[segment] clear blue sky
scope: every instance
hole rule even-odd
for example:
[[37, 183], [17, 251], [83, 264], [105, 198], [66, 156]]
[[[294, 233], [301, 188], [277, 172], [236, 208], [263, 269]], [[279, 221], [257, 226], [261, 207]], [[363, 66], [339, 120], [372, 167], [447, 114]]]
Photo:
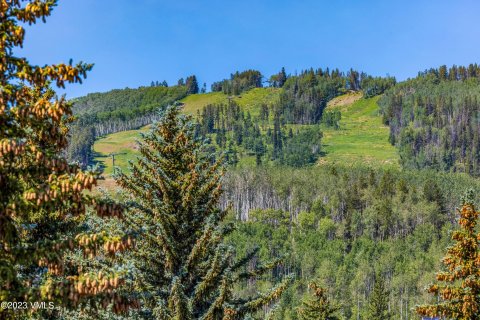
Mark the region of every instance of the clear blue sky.
[[95, 67], [83, 85], [70, 86], [66, 92], [70, 98], [93, 92], [101, 92], [113, 89], [149, 85], [152, 80], [165, 80], [172, 85], [180, 78], [194, 73], [201, 83], [206, 82], [209, 89], [211, 82], [228, 77], [233, 71], [254, 68], [268, 76], [279, 71], [283, 65], [289, 74], [310, 67], [337, 67], [345, 71], [351, 67], [375, 75], [392, 75], [401, 80], [416, 75], [418, 71], [444, 64], [466, 64], [480, 61], [480, 2], [475, 0], [406, 0], [402, 1], [374, 0], [242, 0], [238, 1], [182, 0], [61, 0], [46, 23], [27, 28], [26, 42], [21, 54], [37, 64], [68, 62], [69, 58], [95, 63]]

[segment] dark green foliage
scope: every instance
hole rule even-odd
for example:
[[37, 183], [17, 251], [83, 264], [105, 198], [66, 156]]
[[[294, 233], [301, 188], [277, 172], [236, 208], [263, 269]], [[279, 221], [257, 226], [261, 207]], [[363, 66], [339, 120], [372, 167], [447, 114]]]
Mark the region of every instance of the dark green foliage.
[[67, 157], [70, 162], [77, 161], [82, 164], [87, 164], [91, 161], [93, 154], [92, 147], [95, 141], [95, 129], [91, 126], [87, 126], [71, 125], [71, 131], [72, 133], [67, 151]]
[[339, 320], [337, 313], [340, 308], [339, 306], [332, 305], [328, 299], [326, 290], [317, 285], [315, 282], [309, 283], [309, 289], [313, 291], [313, 299], [302, 302], [302, 306], [299, 310], [300, 320]]
[[215, 134], [215, 140], [218, 147], [223, 150], [229, 141], [237, 146], [245, 149], [248, 156], [254, 156], [257, 166], [273, 161], [290, 166], [299, 167], [314, 163], [320, 155], [322, 134], [319, 127], [303, 128], [294, 134], [291, 127], [287, 129], [282, 123], [280, 114], [274, 111], [273, 126], [268, 122], [269, 108], [264, 105], [260, 117], [266, 118], [262, 125], [263, 129], [259, 126], [257, 117], [252, 118], [249, 112], [244, 113], [234, 101], [230, 101], [228, 105], [207, 105], [197, 116], [197, 134], [204, 136]]
[[230, 140], [227, 144], [227, 147], [225, 151], [225, 163], [229, 165], [236, 166], [239, 160], [237, 151], [235, 147], [231, 141]]
[[281, 70], [278, 74], [276, 74], [271, 76], [269, 81], [271, 86], [275, 88], [282, 88], [287, 79], [287, 75], [283, 66]]
[[143, 314], [156, 319], [240, 319], [278, 298], [285, 287], [285, 281], [270, 292], [254, 297], [249, 295], [240, 300], [232, 289], [236, 283], [257, 277], [276, 265], [252, 267], [251, 261], [255, 256], [255, 251], [248, 253], [244, 259], [236, 260], [235, 249], [222, 241], [233, 229], [233, 224], [225, 221], [227, 212], [218, 208], [221, 194], [220, 181], [222, 174], [221, 160], [213, 161], [204, 149], [208, 146], [195, 137], [194, 126], [189, 117], [181, 115], [178, 107], [169, 107], [162, 115], [161, 120], [152, 126], [151, 131], [144, 135], [139, 147], [141, 155], [136, 163], [131, 163], [131, 174], [118, 173], [117, 182], [126, 191], [125, 195], [130, 202], [130, 223], [141, 235], [138, 245], [138, 250], [132, 253], [133, 262], [138, 273], [135, 279], [136, 288], [144, 304]]
[[320, 70], [315, 71], [312, 69], [303, 72], [298, 76], [292, 76], [288, 78], [283, 87], [277, 109], [283, 117], [287, 123], [308, 124], [320, 123], [323, 111], [328, 101], [342, 93], [345, 86], [346, 81], [342, 73], [336, 69], [332, 72]]
[[372, 97], [382, 93], [395, 84], [395, 78], [389, 77], [385, 78], [368, 76], [367, 74], [351, 69], [346, 74], [337, 69], [331, 71], [328, 69], [311, 69], [303, 71], [297, 76], [290, 76], [283, 85], [277, 110], [280, 112], [286, 123], [305, 124], [313, 124], [318, 123], [322, 120], [324, 109], [326, 108], [327, 102], [335, 97], [348, 91], [356, 91], [363, 90], [366, 98]]
[[361, 87], [361, 80], [367, 76], [362, 71], [361, 75], [358, 71], [351, 69], [347, 72], [347, 76], [346, 89], [353, 91], [359, 91]]
[[479, 319], [480, 303], [480, 289], [478, 256], [480, 251], [478, 230], [477, 225], [480, 212], [476, 211], [473, 202], [474, 197], [473, 190], [469, 189], [463, 197], [463, 205], [458, 211], [459, 215], [458, 220], [459, 227], [450, 235], [455, 244], [448, 247], [446, 255], [442, 260], [444, 265], [443, 270], [436, 274], [437, 283], [431, 284], [427, 291], [435, 296], [435, 302], [431, 304], [418, 306], [416, 308], [417, 313], [423, 316], [436, 317], [444, 317], [449, 319], [462, 320], [474, 320]]
[[374, 280], [375, 281], [374, 286], [369, 298], [369, 302], [367, 312], [367, 316], [369, 320], [388, 320], [392, 318], [388, 305], [389, 301], [389, 293], [385, 286], [385, 280], [381, 275], [377, 275]]
[[365, 98], [373, 97], [381, 94], [396, 84], [396, 79], [393, 77], [385, 77], [387, 78], [367, 76], [361, 80], [361, 85], [363, 92]]
[[[305, 284], [314, 279], [330, 290], [333, 299], [341, 304], [341, 313], [347, 319], [367, 319], [368, 302], [373, 290], [376, 271], [388, 277], [388, 301], [394, 317], [414, 318], [413, 308], [419, 301], [423, 301], [425, 280], [433, 276], [439, 266], [443, 251], [450, 241], [449, 231], [456, 218], [453, 213], [466, 186], [472, 186], [478, 196], [480, 189], [480, 182], [465, 175], [437, 173], [426, 171], [375, 170], [361, 167], [317, 166], [309, 168], [296, 169], [286, 168], [252, 168], [231, 170], [224, 182], [225, 194], [224, 205], [232, 200], [238, 217], [245, 221], [229, 238], [239, 253], [246, 253], [256, 245], [260, 246], [259, 259], [273, 259], [284, 256], [284, 263], [275, 269], [269, 281], [259, 283], [253, 288], [259, 288], [264, 284], [279, 281], [284, 274], [295, 274], [297, 279], [294, 285], [295, 289], [281, 300], [274, 319], [298, 319], [292, 313], [299, 305], [305, 292]], [[445, 212], [427, 188], [435, 190], [443, 201]], [[250, 287], [246, 286], [242, 289], [248, 292]]]
[[[70, 145], [68, 151], [69, 159], [77, 161], [84, 165], [88, 164], [91, 160], [93, 141], [97, 137], [120, 131], [135, 129], [139, 128], [152, 122], [157, 119], [156, 110], [170, 105], [186, 96], [188, 89], [184, 86], [179, 86], [169, 87], [161, 85], [157, 85], [152, 87], [141, 87], [137, 89], [132, 89], [114, 90], [104, 93], [93, 93], [86, 96], [74, 100], [73, 111], [77, 118], [76, 125], [72, 126], [71, 130]], [[190, 83], [193, 83], [192, 78]], [[93, 140], [91, 136], [93, 133]]]
[[142, 87], [135, 89], [118, 89], [103, 93], [92, 93], [73, 101], [73, 110], [75, 114], [79, 118], [78, 122], [82, 124], [97, 124], [109, 120], [128, 120], [136, 117], [154, 112], [160, 107], [170, 105], [186, 96], [188, 90], [183, 86], [166, 87], [160, 86], [158, 87]]
[[311, 127], [301, 131], [288, 140], [283, 150], [282, 163], [294, 167], [302, 167], [316, 162], [320, 154], [322, 133], [318, 127]]
[[449, 77], [452, 71], [445, 75], [445, 69], [441, 67], [440, 71], [434, 70], [421, 74], [418, 78], [399, 84], [387, 91], [379, 103], [381, 107], [385, 123], [390, 126], [390, 142], [398, 147], [402, 165], [407, 168], [423, 168], [427, 167], [445, 171], [459, 171], [476, 175], [480, 175], [480, 88], [476, 77], [463, 77], [458, 77], [458, 67], [456, 76]]
[[324, 112], [323, 116], [322, 121], [326, 126], [331, 127], [332, 127], [337, 130], [340, 128], [339, 123], [339, 122], [341, 119], [341, 112], [338, 110], [334, 110], [332, 111], [328, 111]]
[[199, 88], [197, 79], [195, 75], [193, 75], [186, 78], [186, 82], [185, 85], [187, 89], [187, 94], [196, 94], [199, 92]]
[[230, 80], [225, 80], [218, 82], [212, 83], [211, 90], [214, 92], [222, 92], [226, 94], [233, 95], [238, 95], [253, 88], [258, 88], [262, 87], [262, 80], [263, 76], [259, 71], [253, 70], [248, 70], [241, 73], [237, 71], [235, 74], [231, 74]]
[[454, 65], [449, 68], [445, 65], [440, 66], [438, 69], [432, 68], [419, 73], [417, 78], [427, 78], [434, 82], [443, 81], [464, 81], [470, 79], [480, 79], [480, 65], [476, 64], [471, 64], [467, 67], [463, 66], [458, 66]]
[[[68, 162], [65, 156], [67, 145], [68, 124], [72, 122], [72, 105], [63, 98], [58, 96], [51, 85], [64, 89], [67, 84], [81, 83], [92, 68], [92, 64], [77, 63], [38, 66], [30, 64], [26, 58], [15, 56], [24, 43], [25, 31], [24, 27], [46, 19], [57, 5], [57, 1], [14, 1], [2, 2], [0, 26], [2, 33], [0, 40], [0, 54], [1, 58], [0, 79], [2, 89], [0, 95], [0, 254], [0, 319], [43, 319], [55, 316], [60, 308], [73, 309], [88, 303], [95, 307], [101, 298], [108, 304], [112, 303], [116, 312], [121, 305], [124, 312], [132, 305], [117, 294], [121, 280], [113, 269], [108, 269], [106, 276], [112, 277], [112, 285], [100, 286], [96, 272], [85, 273], [72, 256], [76, 254], [85, 254], [92, 260], [99, 261], [104, 259], [103, 244], [110, 239], [108, 232], [99, 236], [86, 233], [81, 224], [87, 217], [86, 210], [90, 207], [98, 219], [121, 217], [123, 209], [119, 206], [93, 196], [90, 192], [97, 182], [100, 173], [93, 168], [83, 171], [76, 164]], [[47, 304], [48, 308], [34, 308], [30, 306], [43, 302]], [[86, 279], [95, 281], [95, 285], [84, 286]], [[14, 303], [9, 307], [4, 307], [6, 302]], [[49, 308], [49, 302], [55, 305], [55, 309]]]

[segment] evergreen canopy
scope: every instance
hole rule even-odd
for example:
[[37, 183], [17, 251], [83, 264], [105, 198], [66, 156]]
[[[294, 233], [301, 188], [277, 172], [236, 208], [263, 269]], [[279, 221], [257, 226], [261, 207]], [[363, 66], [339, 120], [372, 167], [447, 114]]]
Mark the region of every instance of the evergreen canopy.
[[478, 218], [480, 212], [476, 211], [472, 201], [466, 201], [459, 211], [460, 217], [458, 222], [461, 229], [453, 232], [452, 239], [456, 243], [447, 249], [447, 253], [443, 260], [446, 270], [437, 273], [436, 279], [442, 283], [431, 284], [428, 291], [441, 299], [435, 304], [418, 306], [417, 311], [420, 315], [433, 317], [435, 316], [446, 317], [450, 319], [467, 320], [480, 319], [480, 235], [476, 229]]
[[133, 253], [136, 267], [139, 271], [137, 287], [143, 298], [146, 314], [150, 314], [159, 319], [240, 319], [279, 297], [286, 286], [286, 281], [269, 292], [253, 298], [241, 299], [233, 294], [233, 286], [236, 282], [260, 275], [275, 265], [266, 265], [251, 269], [245, 267], [257, 253], [253, 252], [243, 259], [235, 260], [235, 250], [223, 242], [224, 237], [233, 230], [233, 224], [224, 222], [227, 211], [219, 209], [219, 198], [222, 192], [220, 182], [223, 171], [221, 160], [213, 160], [205, 151], [203, 142], [195, 138], [193, 124], [190, 117], [180, 114], [180, 107], [169, 107], [164, 112], [159, 122], [153, 125], [149, 133], [145, 134], [139, 145], [140, 156], [137, 162], [130, 164], [131, 173], [117, 172], [117, 181], [130, 197], [130, 221], [143, 235], [139, 241], [138, 250]]
[[[108, 235], [80, 233], [79, 227], [84, 220], [87, 206], [94, 207], [99, 217], [120, 217], [123, 209], [114, 203], [103, 202], [84, 192], [95, 185], [99, 173], [93, 170], [83, 171], [75, 164], [68, 163], [62, 155], [67, 147], [68, 123], [72, 121], [71, 105], [62, 97], [57, 97], [50, 86], [53, 82], [58, 88], [64, 88], [66, 84], [81, 82], [93, 65], [83, 63], [48, 65], [41, 67], [30, 64], [25, 58], [14, 56], [14, 50], [23, 45], [25, 31], [23, 24], [34, 24], [39, 20], [45, 21], [58, 1], [25, 1], [14, 0], [0, 2], [0, 26], [2, 33], [0, 40], [0, 286], [0, 301], [28, 303], [38, 301], [54, 302], [56, 306], [73, 308], [92, 297], [103, 297], [107, 303], [112, 303], [116, 311], [125, 310], [129, 304], [114, 294], [121, 281], [116, 274], [100, 275], [93, 272], [86, 275], [68, 255], [76, 248], [92, 259], [110, 239]], [[0, 318], [18, 317], [21, 311], [2, 307], [0, 311]], [[128, 246], [122, 244], [109, 250], [113, 253]]]

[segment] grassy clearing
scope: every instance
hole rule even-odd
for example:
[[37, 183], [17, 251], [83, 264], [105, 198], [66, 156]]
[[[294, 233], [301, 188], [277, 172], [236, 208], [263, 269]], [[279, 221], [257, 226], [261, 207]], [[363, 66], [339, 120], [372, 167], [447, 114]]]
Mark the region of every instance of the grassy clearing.
[[[123, 168], [127, 168], [128, 160], [133, 160], [137, 154], [135, 140], [140, 138], [140, 132], [146, 132], [147, 126], [139, 130], [133, 130], [115, 133], [99, 139], [94, 143], [94, 150], [96, 154], [95, 160], [102, 165], [106, 176], [110, 176], [113, 171], [112, 164], [112, 158], [107, 155], [112, 153], [121, 153], [115, 157], [115, 165]], [[238, 103], [244, 111], [249, 111], [254, 116], [258, 115], [260, 107], [264, 103], [268, 104], [278, 98], [279, 93], [279, 89], [271, 88], [255, 88], [239, 96], [232, 97]], [[228, 96], [220, 92], [191, 95], [182, 100], [184, 112], [195, 116], [199, 110], [206, 105], [211, 104], [224, 103], [228, 102]]]
[[[324, 137], [322, 143], [324, 147], [325, 156], [320, 159], [318, 163], [363, 164], [389, 166], [398, 166], [398, 155], [395, 148], [389, 144], [388, 139], [389, 131], [388, 127], [384, 126], [378, 113], [377, 97], [363, 100], [361, 94], [355, 93], [350, 93], [334, 99], [329, 103], [327, 109], [339, 109], [343, 115], [340, 124], [340, 129], [336, 130], [322, 126]], [[112, 185], [111, 177], [112, 171], [112, 158], [107, 155], [111, 153], [123, 153], [115, 156], [115, 165], [125, 170], [128, 166], [128, 160], [134, 160], [137, 153], [135, 140], [140, 138], [140, 132], [145, 132], [149, 127], [145, 127], [139, 130], [126, 131], [113, 134], [98, 139], [94, 145], [94, 150], [97, 155], [94, 160], [103, 165], [106, 179], [99, 184], [106, 187]], [[260, 106], [264, 103], [268, 104], [278, 99], [279, 90], [271, 88], [258, 88], [233, 98], [241, 106], [243, 110], [248, 111], [254, 116], [258, 115]], [[196, 115], [197, 111], [207, 104], [220, 103], [228, 101], [228, 97], [222, 93], [208, 93], [189, 96], [181, 101], [184, 103], [184, 112]], [[255, 165], [255, 157], [246, 154], [245, 150], [239, 147], [240, 165], [244, 166]], [[302, 125], [290, 125], [294, 130], [301, 129]]]
[[234, 100], [245, 111], [249, 111], [253, 117], [259, 114], [260, 106], [263, 104], [269, 104], [278, 99], [280, 90], [276, 88], [255, 88], [238, 96], [230, 97], [221, 92], [215, 92], [203, 94], [190, 95], [180, 101], [184, 104], [184, 112], [195, 115], [205, 106], [209, 104], [216, 104], [227, 103], [230, 98]]
[[398, 155], [396, 149], [388, 142], [389, 128], [382, 124], [381, 118], [378, 113], [377, 97], [366, 99], [350, 94], [340, 97], [330, 103], [327, 109], [340, 109], [342, 117], [339, 130], [335, 130], [331, 128], [323, 128], [323, 144], [326, 155], [320, 159], [319, 163], [336, 163], [347, 164], [360, 163], [374, 165], [398, 166]]
[[184, 107], [184, 112], [189, 114], [196, 115], [197, 111], [202, 109], [205, 105], [212, 104], [216, 104], [227, 103], [228, 97], [224, 94], [220, 92], [211, 92], [213, 93], [200, 94], [190, 95], [180, 101], [184, 104], [183, 109]]
[[111, 134], [97, 140], [93, 147], [96, 154], [95, 161], [99, 163], [104, 169], [104, 175], [109, 176], [113, 173], [112, 158], [108, 154], [115, 153], [121, 153], [115, 156], [115, 166], [121, 167], [123, 169], [128, 167], [128, 161], [134, 159], [136, 154], [138, 154], [135, 141], [140, 138], [140, 132], [147, 132], [147, 127], [141, 128], [143, 129], [119, 132], [114, 134]]
[[260, 108], [263, 103], [268, 105], [275, 101], [279, 99], [280, 89], [274, 88], [255, 88], [238, 96], [234, 97], [234, 101], [245, 111], [249, 111], [252, 116], [258, 116], [260, 113]]

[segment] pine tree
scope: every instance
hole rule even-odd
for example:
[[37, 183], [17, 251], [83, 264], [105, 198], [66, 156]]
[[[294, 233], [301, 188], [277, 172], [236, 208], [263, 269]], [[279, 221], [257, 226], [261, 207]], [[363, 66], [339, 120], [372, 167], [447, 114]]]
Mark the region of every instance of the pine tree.
[[287, 75], [286, 74], [285, 69], [283, 66], [279, 74], [278, 75], [278, 87], [282, 88], [287, 79]]
[[445, 284], [433, 284], [429, 287], [428, 291], [441, 299], [437, 304], [418, 306], [416, 310], [418, 314], [432, 317], [436, 316], [445, 317], [451, 319], [460, 319], [465, 320], [480, 319], [480, 235], [476, 230], [479, 213], [474, 207], [473, 202], [470, 198], [465, 199], [463, 206], [459, 211], [460, 217], [459, 221], [460, 229], [452, 233], [452, 239], [456, 243], [447, 249], [447, 253], [443, 260], [446, 270], [437, 274], [435, 279]]
[[187, 94], [198, 94], [199, 90], [198, 82], [197, 79], [195, 75], [193, 75], [188, 77], [187, 77], [185, 85], [186, 85], [187, 89]]
[[[112, 273], [111, 280], [93, 272], [86, 274], [76, 267], [69, 254], [75, 247], [91, 258], [100, 250], [102, 245], [113, 243], [110, 253], [127, 248], [122, 238], [115, 242], [107, 235], [78, 233], [78, 225], [84, 220], [87, 206], [94, 207], [97, 214], [102, 217], [122, 216], [122, 207], [86, 194], [96, 183], [99, 173], [94, 170], [81, 171], [78, 165], [68, 163], [63, 155], [67, 146], [68, 124], [72, 119], [71, 105], [62, 97], [57, 97], [50, 86], [52, 82], [61, 88], [70, 83], [81, 83], [93, 65], [81, 63], [75, 65], [70, 64], [47, 65], [43, 67], [32, 65], [24, 58], [13, 56], [14, 49], [22, 46], [25, 32], [23, 25], [32, 24], [49, 16], [57, 1], [25, 1], [13, 0], [1, 2], [0, 7], [2, 36], [0, 40], [0, 81], [2, 89], [0, 93], [0, 301], [47, 301], [54, 302], [57, 306], [74, 307], [94, 296], [114, 301], [116, 310], [125, 309], [128, 303], [115, 296], [117, 287], [122, 280]], [[0, 319], [12, 316], [13, 309], [0, 309]]]
[[309, 287], [313, 292], [314, 299], [303, 302], [299, 310], [299, 315], [301, 320], [336, 320], [340, 319], [337, 314], [340, 307], [336, 305], [332, 305], [328, 299], [326, 290], [317, 285], [315, 282], [309, 283]]
[[268, 270], [267, 265], [251, 271], [246, 267], [255, 253], [249, 255], [243, 259], [236, 261], [233, 249], [222, 242], [224, 238], [233, 229], [233, 225], [223, 221], [228, 212], [218, 209], [221, 192], [220, 181], [223, 169], [219, 161], [212, 163], [211, 158], [202, 153], [206, 143], [194, 138], [194, 127], [191, 117], [180, 114], [179, 107], [169, 107], [164, 112], [159, 122], [153, 125], [151, 131], [143, 136], [143, 140], [139, 144], [140, 156], [137, 162], [130, 165], [131, 174], [117, 172], [117, 182], [131, 198], [130, 218], [132, 225], [137, 227], [143, 236], [139, 241], [138, 250], [133, 252], [136, 267], [140, 272], [137, 278], [137, 288], [142, 296], [146, 312], [158, 319], [239, 319], [278, 298], [287, 285], [285, 281], [270, 292], [256, 297], [244, 300], [235, 299], [232, 286], [240, 280], [259, 275]]
[[229, 165], [235, 166], [237, 165], [239, 161], [237, 151], [234, 145], [231, 140], [229, 140], [227, 146], [225, 153], [225, 162]]
[[374, 288], [370, 296], [369, 303], [367, 309], [367, 319], [372, 320], [387, 320], [393, 318], [389, 310], [388, 306], [389, 292], [385, 287], [385, 283], [384, 279], [381, 275], [377, 275], [375, 278]]

